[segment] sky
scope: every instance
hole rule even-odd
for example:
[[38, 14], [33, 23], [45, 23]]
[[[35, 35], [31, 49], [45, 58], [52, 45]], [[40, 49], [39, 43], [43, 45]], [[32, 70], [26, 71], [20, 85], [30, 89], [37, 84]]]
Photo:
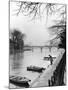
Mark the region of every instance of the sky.
[[56, 15], [52, 15], [52, 16], [48, 18], [48, 22], [46, 22], [46, 12], [44, 12], [42, 18], [40, 19], [30, 20], [30, 17], [26, 16], [24, 16], [21, 12], [17, 17], [15, 14], [14, 10], [16, 10], [17, 9], [16, 2], [11, 2], [10, 5], [10, 30], [18, 29], [19, 30], [26, 35], [26, 37], [24, 41], [25, 44], [39, 46], [39, 45], [42, 46], [46, 44], [50, 39], [55, 37], [55, 34], [54, 36], [50, 35], [49, 30], [48, 32], [48, 27], [53, 25], [55, 23], [51, 20], [56, 19], [57, 19], [57, 15], [58, 17], [57, 13]]

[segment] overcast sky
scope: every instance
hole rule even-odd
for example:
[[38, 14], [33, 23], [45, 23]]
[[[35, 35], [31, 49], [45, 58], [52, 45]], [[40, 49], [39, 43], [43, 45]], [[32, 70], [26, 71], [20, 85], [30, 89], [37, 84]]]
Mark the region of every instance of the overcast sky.
[[29, 20], [31, 19], [27, 16], [24, 16], [21, 12], [18, 16], [14, 15], [16, 13], [13, 11], [17, 9], [16, 2], [11, 2], [10, 5], [10, 28], [11, 30], [16, 29], [20, 30], [22, 33], [26, 34], [25, 43], [25, 44], [36, 45], [45, 45], [45, 41], [46, 42], [52, 38], [56, 36], [51, 36], [49, 32], [48, 31], [48, 27], [53, 25], [55, 23], [51, 20], [56, 19], [57, 19], [58, 14], [53, 15], [50, 17], [49, 18], [47, 23], [46, 20], [46, 12], [43, 13], [41, 20], [39, 19], [33, 20]]

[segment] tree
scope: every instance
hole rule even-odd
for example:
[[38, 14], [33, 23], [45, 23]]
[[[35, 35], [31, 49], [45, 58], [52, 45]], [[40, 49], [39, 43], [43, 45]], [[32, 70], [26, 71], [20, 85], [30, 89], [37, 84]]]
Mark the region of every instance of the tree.
[[[64, 4], [60, 5], [62, 4], [45, 3], [35, 2], [27, 2], [19, 1], [21, 2], [17, 2], [18, 9], [16, 11], [16, 15], [20, 15], [18, 14], [22, 12], [23, 15], [27, 16], [31, 16], [33, 21], [36, 17], [40, 17], [41, 19], [41, 16], [42, 12], [46, 11], [47, 15], [46, 13], [47, 17], [46, 17], [48, 21], [48, 17], [54, 14], [58, 13], [59, 14], [58, 18], [59, 16], [60, 20], [54, 20], [54, 23], [56, 23], [52, 26], [48, 28], [50, 33], [50, 34], [55, 35], [57, 36], [51, 40], [54, 42], [57, 41], [59, 38], [60, 40], [59, 44], [58, 42], [59, 47], [61, 47], [65, 49], [66, 49], [66, 5]], [[61, 73], [64, 74], [65, 69], [66, 65], [66, 50], [65, 52], [60, 63], [62, 65], [58, 65], [61, 67], [60, 70], [61, 71], [59, 78], [61, 75]], [[42, 7], [44, 7], [43, 9], [42, 11]], [[63, 77], [64, 75], [62, 75], [62, 79]]]
[[48, 17], [52, 15], [53, 14], [59, 13], [59, 16], [57, 16], [61, 19], [59, 20], [54, 20], [55, 25], [54, 25], [51, 27], [49, 27], [49, 32], [56, 34], [56, 39], [60, 38], [64, 35], [61, 35], [65, 33], [63, 32], [66, 32], [66, 28], [65, 30], [66, 26], [66, 5], [64, 4], [58, 4], [54, 3], [56, 4], [52, 3], [47, 3], [35, 2], [31, 2], [21, 1], [16, 3], [18, 7], [16, 10], [15, 14], [18, 15], [20, 14], [18, 13], [22, 13], [23, 15], [32, 17], [31, 21], [32, 19], [33, 21], [36, 17], [40, 17], [41, 19], [41, 15], [43, 11], [44, 13], [46, 10], [47, 17], [46, 17], [48, 21]]
[[[24, 47], [24, 40], [25, 34], [23, 34], [18, 30], [16, 29], [11, 33], [12, 37], [10, 41], [13, 45], [15, 51], [16, 50], [22, 50]], [[11, 44], [10, 43], [10, 45], [11, 45]]]

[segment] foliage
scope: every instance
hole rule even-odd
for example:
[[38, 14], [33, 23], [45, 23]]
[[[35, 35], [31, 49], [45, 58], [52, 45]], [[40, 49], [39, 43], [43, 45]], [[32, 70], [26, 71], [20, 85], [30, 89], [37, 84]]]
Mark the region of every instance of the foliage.
[[[64, 4], [48, 3], [34, 2], [29, 2], [19, 1], [21, 2], [17, 2], [17, 5], [18, 7], [16, 11], [16, 15], [20, 15], [18, 14], [21, 13], [26, 16], [31, 16], [33, 20], [34, 19], [37, 17], [40, 17], [41, 19], [41, 14], [44, 14], [42, 12], [46, 11], [47, 17], [52, 15], [53, 14], [59, 13], [57, 14], [59, 14], [58, 18], [59, 16], [60, 20], [54, 20], [55, 23], [56, 24], [50, 27], [49, 28], [49, 32], [52, 32], [50, 33], [57, 36], [53, 39], [51, 41], [54, 43], [55, 40], [56, 42], [59, 37], [61, 41], [60, 43], [64, 43], [62, 42], [64, 38], [65, 41], [66, 36], [65, 38], [66, 33], [65, 35], [66, 31], [66, 5]], [[41, 8], [44, 7], [43, 9]]]
[[11, 34], [12, 35], [10, 41], [10, 47], [11, 47], [15, 50], [22, 50], [24, 46], [24, 37], [26, 36], [19, 31], [15, 29]]

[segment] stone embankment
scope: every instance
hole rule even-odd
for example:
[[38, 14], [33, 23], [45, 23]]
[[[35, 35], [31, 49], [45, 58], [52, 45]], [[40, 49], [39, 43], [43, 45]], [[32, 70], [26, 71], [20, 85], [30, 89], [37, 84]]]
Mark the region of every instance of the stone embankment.
[[[59, 73], [62, 68], [59, 67], [63, 67], [62, 66], [62, 62], [61, 59], [62, 61], [63, 55], [65, 52], [65, 50], [63, 49], [59, 49], [59, 53], [56, 59], [57, 60], [54, 60], [52, 65], [48, 65], [47, 69], [36, 78], [30, 85], [30, 87], [38, 87], [51, 86], [55, 86], [60, 85], [59, 82], [61, 81], [58, 80], [59, 78], [58, 79], [59, 75]], [[58, 67], [59, 68], [59, 72], [58, 69]], [[60, 63], [61, 62], [61, 65]], [[59, 65], [60, 65], [61, 66], [59, 66]], [[57, 76], [57, 75], [58, 75], [58, 76]]]

